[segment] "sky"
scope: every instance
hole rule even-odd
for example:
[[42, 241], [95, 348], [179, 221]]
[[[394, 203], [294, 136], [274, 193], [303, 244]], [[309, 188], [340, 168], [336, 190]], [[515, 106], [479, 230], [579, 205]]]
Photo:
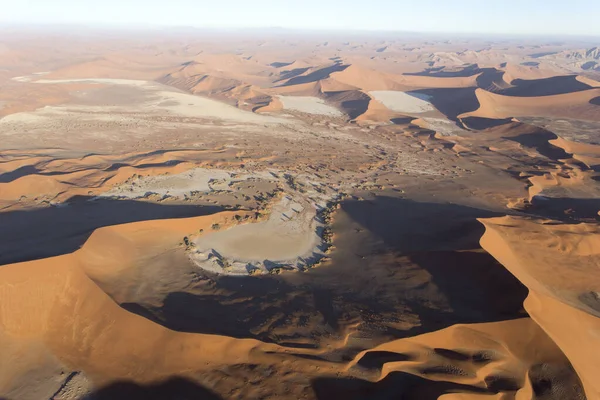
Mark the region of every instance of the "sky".
[[122, 27], [187, 26], [202, 28], [261, 28], [276, 27], [296, 29], [357, 30], [462, 33], [570, 35], [600, 36], [600, 0], [504, 0], [500, 1], [478, 0], [227, 0], [0, 0], [0, 24], [69, 24], [108, 25]]

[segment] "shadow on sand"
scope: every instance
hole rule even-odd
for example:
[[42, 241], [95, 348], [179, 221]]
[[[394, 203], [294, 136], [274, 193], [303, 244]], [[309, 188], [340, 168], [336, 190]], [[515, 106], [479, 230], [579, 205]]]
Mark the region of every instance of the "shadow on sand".
[[191, 217], [207, 215], [222, 211], [220, 206], [163, 205], [147, 202], [128, 200], [101, 199], [92, 201], [88, 196], [77, 196], [68, 200], [65, 206], [44, 208], [0, 213], [0, 265], [44, 258], [70, 253], [80, 248], [95, 229], [106, 226], [149, 220]]
[[467, 117], [461, 119], [462, 124], [469, 129], [476, 130], [483, 130], [503, 125], [508, 124], [513, 122], [512, 118], [497, 119], [481, 117]]
[[477, 110], [480, 106], [479, 102], [475, 94], [475, 88], [438, 88], [434, 89], [424, 89], [412, 91], [413, 93], [417, 93], [429, 96], [428, 101], [438, 110], [450, 120], [456, 122], [459, 115]]
[[503, 89], [499, 93], [506, 96], [531, 97], [547, 96], [578, 92], [591, 89], [592, 87], [582, 82], [578, 81], [576, 75], [569, 75], [565, 76], [558, 76], [547, 78], [530, 80], [516, 79], [511, 82], [512, 87]]
[[293, 77], [283, 84], [282, 86], [289, 86], [308, 83], [315, 82], [324, 79], [328, 78], [332, 73], [342, 71], [349, 67], [348, 65], [344, 65], [338, 63], [334, 64], [334, 65], [317, 70], [306, 75]]
[[[390, 400], [394, 399], [413, 400], [437, 400], [446, 394], [459, 393], [478, 395], [489, 397], [502, 393], [511, 397], [524, 385], [516, 379], [492, 373], [484, 379], [485, 387], [457, 383], [441, 380], [439, 374], [434, 379], [430, 380], [404, 372], [395, 371], [390, 373], [381, 381], [373, 382], [355, 378], [343, 378], [325, 377], [312, 380], [312, 386], [318, 400], [340, 399], [351, 400]], [[562, 365], [536, 364], [529, 369], [527, 377], [532, 388], [535, 399], [561, 400], [566, 399], [586, 399], [581, 383], [574, 370], [570, 367]], [[423, 369], [421, 373], [428, 374]]]
[[[406, 337], [437, 330], [459, 323], [489, 322], [524, 317], [522, 303], [527, 294], [526, 288], [492, 257], [481, 249], [478, 242], [485, 228], [475, 219], [500, 215], [490, 211], [451, 204], [422, 203], [391, 197], [377, 197], [370, 201], [347, 201], [342, 204], [342, 218], [334, 227], [337, 236], [331, 264], [307, 272], [244, 278], [225, 276], [213, 277], [209, 285], [204, 284], [168, 294], [160, 307], [143, 304], [124, 304], [125, 308], [174, 330], [252, 338], [283, 344], [295, 342], [298, 338], [314, 338], [323, 335], [339, 334], [339, 329], [347, 321], [360, 321], [363, 334], [389, 339]], [[304, 340], [298, 347], [313, 347]]]
[[180, 377], [174, 377], [164, 382], [160, 383], [143, 386], [132, 382], [117, 382], [100, 389], [84, 398], [84, 400], [170, 400], [177, 399], [184, 400], [188, 399], [192, 400], [222, 400], [222, 398], [211, 391], [190, 380]]
[[549, 143], [549, 140], [553, 140], [558, 138], [558, 136], [552, 132], [540, 128], [539, 131], [517, 135], [518, 136], [507, 136], [502, 138], [504, 139], [514, 141], [525, 147], [534, 149], [543, 156], [555, 161], [573, 158], [571, 157], [573, 156], [561, 148], [553, 145]]
[[340, 399], [351, 400], [361, 400], [365, 399], [376, 400], [404, 399], [409, 400], [436, 400], [446, 393], [494, 394], [499, 392], [474, 386], [443, 381], [433, 381], [403, 372], [392, 372], [382, 380], [375, 383], [359, 379], [319, 378], [312, 381], [312, 386], [318, 400]]

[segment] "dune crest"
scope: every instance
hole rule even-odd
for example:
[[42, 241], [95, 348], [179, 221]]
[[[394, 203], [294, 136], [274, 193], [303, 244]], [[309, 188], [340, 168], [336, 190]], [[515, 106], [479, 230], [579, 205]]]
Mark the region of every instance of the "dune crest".
[[600, 327], [600, 309], [597, 292], [600, 287], [600, 279], [597, 271], [600, 264], [600, 227], [596, 224], [588, 224], [582, 223], [575, 225], [536, 221], [515, 217], [498, 218], [481, 220], [487, 230], [481, 240], [482, 247], [491, 254], [530, 289], [530, 294], [525, 304], [525, 308], [532, 317], [549, 335], [569, 358], [582, 381], [588, 398], [598, 398], [600, 394], [600, 387], [596, 378], [600, 367], [597, 356], [589, 356], [596, 348], [597, 332]]

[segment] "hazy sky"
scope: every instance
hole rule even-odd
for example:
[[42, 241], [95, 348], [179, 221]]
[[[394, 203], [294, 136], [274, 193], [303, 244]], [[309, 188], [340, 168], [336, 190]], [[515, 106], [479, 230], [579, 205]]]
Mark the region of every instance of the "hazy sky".
[[231, 0], [0, 0], [0, 23], [105, 24], [122, 26], [149, 25], [239, 28], [250, 27], [270, 27], [326, 29], [382, 30], [440, 32], [476, 32], [487, 33], [600, 35], [600, 0], [504, 0], [500, 1], [478, 0]]

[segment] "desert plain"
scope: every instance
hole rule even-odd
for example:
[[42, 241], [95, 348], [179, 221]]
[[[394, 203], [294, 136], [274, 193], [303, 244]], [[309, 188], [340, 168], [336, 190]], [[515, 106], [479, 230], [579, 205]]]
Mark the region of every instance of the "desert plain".
[[473, 38], [410, 34], [299, 32], [282, 30], [212, 31], [189, 29], [144, 31], [33, 29], [3, 27], [0, 40], [0, 399], [422, 399], [461, 400], [600, 399], [600, 43], [584, 39]]

